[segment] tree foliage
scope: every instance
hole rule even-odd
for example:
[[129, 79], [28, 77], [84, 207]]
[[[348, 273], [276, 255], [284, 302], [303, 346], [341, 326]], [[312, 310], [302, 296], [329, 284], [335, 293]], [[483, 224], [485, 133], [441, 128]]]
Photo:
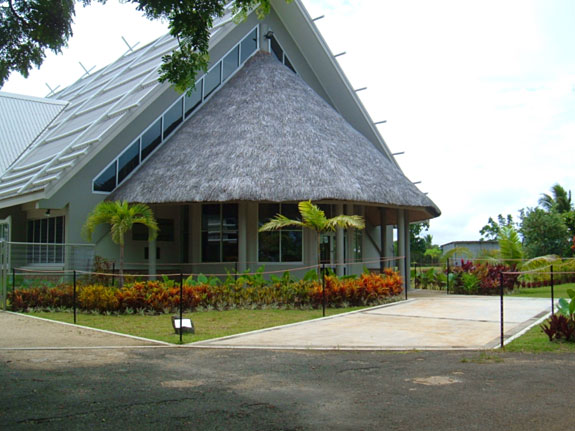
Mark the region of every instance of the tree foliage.
[[567, 191], [559, 184], [557, 183], [551, 187], [551, 195], [547, 194], [542, 194], [538, 202], [541, 207], [547, 211], [550, 212], [554, 211], [560, 213], [560, 214], [568, 212], [572, 210], [571, 191]]
[[[15, 71], [27, 77], [32, 67], [41, 65], [48, 50], [59, 54], [72, 35], [72, 27], [76, 4], [75, 0], [0, 0], [0, 88], [5, 83], [11, 72]], [[169, 23], [169, 33], [178, 40], [178, 47], [172, 52], [164, 56], [159, 78], [161, 82], [167, 81], [172, 83], [181, 93], [194, 86], [196, 73], [207, 68], [209, 60], [209, 46], [210, 30], [215, 19], [223, 16], [229, 0], [126, 0], [136, 5], [136, 9], [150, 19], [166, 19]], [[252, 9], [256, 8], [256, 12], [261, 19], [270, 11], [270, 0], [233, 0], [232, 11], [237, 20], [245, 18]], [[82, 0], [83, 6], [89, 6], [92, 0]], [[103, 4], [107, 0], [93, 0]]]
[[481, 236], [481, 240], [494, 240], [498, 239], [501, 229], [505, 227], [509, 227], [514, 228], [516, 223], [513, 221], [513, 217], [509, 214], [504, 218], [500, 213], [497, 217], [497, 221], [493, 220], [493, 218], [489, 217], [488, 222], [480, 231]]
[[561, 256], [565, 256], [569, 251], [569, 233], [562, 217], [558, 212], [547, 212], [539, 208], [529, 208], [521, 211], [521, 227], [520, 231], [523, 237], [523, 244], [525, 253], [528, 258], [555, 254]]

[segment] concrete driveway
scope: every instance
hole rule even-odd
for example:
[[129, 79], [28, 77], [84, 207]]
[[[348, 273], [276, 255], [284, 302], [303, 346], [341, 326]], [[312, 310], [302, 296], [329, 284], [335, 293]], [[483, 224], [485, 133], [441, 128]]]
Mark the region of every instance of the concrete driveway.
[[[500, 347], [500, 297], [443, 295], [439, 296], [423, 296], [400, 302], [336, 316], [190, 344], [197, 347], [224, 348], [347, 350], [411, 350], [488, 349]], [[509, 340], [518, 334], [543, 320], [550, 313], [551, 301], [546, 299], [504, 297], [504, 323], [505, 339]]]

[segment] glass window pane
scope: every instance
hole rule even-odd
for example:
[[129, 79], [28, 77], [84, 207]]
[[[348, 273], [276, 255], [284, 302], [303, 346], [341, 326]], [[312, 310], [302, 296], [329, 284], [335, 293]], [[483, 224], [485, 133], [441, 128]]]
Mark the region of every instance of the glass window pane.
[[238, 236], [237, 232], [228, 232], [223, 234], [222, 239], [222, 261], [227, 262], [236, 262], [238, 259]]
[[[281, 211], [282, 214], [287, 217], [293, 220], [300, 220], [301, 216], [298, 209], [297, 204], [282, 204]], [[288, 228], [291, 229], [293, 228]]]
[[160, 241], [174, 241], [174, 219], [158, 219], [157, 221], [159, 229], [157, 240]]
[[238, 204], [222, 204], [222, 226], [224, 231], [229, 231], [238, 230]]
[[94, 180], [93, 186], [93, 190], [96, 191], [107, 192], [111, 192], [116, 186], [116, 162], [113, 162], [99, 177]]
[[292, 72], [296, 73], [295, 69], [289, 60], [287, 56], [284, 56], [284, 63]]
[[258, 262], [279, 262], [280, 258], [279, 249], [280, 235], [280, 231], [272, 231], [268, 232], [260, 232], [258, 236]]
[[142, 160], [146, 158], [161, 142], [161, 119], [158, 119], [142, 136]]
[[220, 208], [219, 204], [207, 204], [202, 206], [202, 230], [217, 231], [219, 232], [221, 228], [220, 212]]
[[257, 48], [257, 29], [253, 29], [255, 30], [247, 36], [241, 43], [241, 63], [244, 63]]
[[192, 111], [201, 103], [202, 97], [202, 79], [196, 83], [194, 90], [189, 94], [191, 95], [186, 95], [184, 98], [185, 103], [186, 117], [191, 114]]
[[276, 37], [272, 37], [270, 41], [271, 41], [271, 49], [275, 56], [279, 61], [283, 63], [283, 51], [279, 44], [275, 38]]
[[223, 80], [227, 79], [239, 66], [239, 44], [223, 59]]
[[302, 234], [301, 230], [299, 231], [281, 231], [281, 256], [282, 262], [298, 262], [302, 261]]
[[259, 227], [268, 222], [272, 218], [276, 216], [279, 212], [279, 204], [260, 204], [258, 212], [259, 212]]
[[132, 240], [137, 241], [147, 241], [148, 239], [148, 229], [145, 225], [138, 223], [137, 223], [132, 226]]
[[207, 97], [220, 85], [221, 81], [221, 61], [204, 77], [205, 85], [205, 97]]
[[220, 232], [202, 232], [202, 262], [220, 262]]
[[164, 115], [164, 120], [163, 124], [164, 130], [163, 135], [164, 139], [182, 122], [183, 118], [183, 111], [182, 100], [180, 100], [172, 106]]
[[139, 140], [137, 140], [118, 158], [118, 181], [119, 183], [123, 181], [139, 164]]

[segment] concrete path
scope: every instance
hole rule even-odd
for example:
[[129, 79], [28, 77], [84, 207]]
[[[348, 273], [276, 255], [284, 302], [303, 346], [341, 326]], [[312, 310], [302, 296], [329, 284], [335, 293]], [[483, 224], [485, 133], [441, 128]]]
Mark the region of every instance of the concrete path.
[[[495, 297], [443, 295], [441, 296], [417, 297], [410, 300], [341, 315], [212, 340], [191, 344], [200, 347], [278, 349], [359, 350], [490, 349], [500, 346], [500, 299]], [[550, 300], [544, 299], [505, 297], [504, 302], [504, 332], [507, 340], [537, 323], [550, 312]]]

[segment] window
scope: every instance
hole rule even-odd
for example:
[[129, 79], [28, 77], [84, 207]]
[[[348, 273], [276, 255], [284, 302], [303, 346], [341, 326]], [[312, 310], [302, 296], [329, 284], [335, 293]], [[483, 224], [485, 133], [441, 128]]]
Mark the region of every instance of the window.
[[182, 107], [183, 100], [179, 99], [164, 115], [163, 128], [163, 138], [165, 139], [183, 120], [183, 105]]
[[140, 148], [140, 143], [138, 138], [118, 159], [118, 183], [122, 182], [139, 164]]
[[33, 220], [29, 220], [27, 224], [27, 241], [30, 243], [38, 243], [29, 247], [27, 251], [28, 259], [28, 263], [36, 263], [40, 264], [55, 263], [63, 263], [64, 259], [64, 250], [62, 245], [64, 242], [64, 216]]
[[202, 206], [202, 262], [236, 262], [238, 259], [238, 208], [237, 204], [206, 204]]
[[202, 101], [202, 79], [195, 84], [195, 87], [189, 95], [185, 94], [185, 109], [186, 117], [190, 115], [194, 110]]
[[161, 117], [142, 135], [142, 148], [141, 150], [142, 154], [141, 159], [143, 160], [160, 144], [162, 140], [161, 125]]
[[[262, 232], [258, 233], [258, 260], [261, 262], [302, 262], [302, 228], [290, 227], [278, 231]], [[281, 214], [291, 219], [299, 219], [299, 214], [296, 204], [259, 204], [259, 222], [260, 227], [276, 215]]]
[[279, 61], [295, 73], [297, 72], [277, 40], [273, 35], [270, 40], [270, 45], [271, 51]]
[[[158, 241], [168, 241], [166, 242], [174, 241], [175, 236], [174, 219], [167, 219], [159, 218], [156, 220], [159, 229], [157, 238], [155, 239]], [[149, 233], [148, 227], [140, 223], [135, 223], [132, 228], [132, 240], [137, 241], [148, 241]]]
[[258, 45], [258, 33], [256, 27], [249, 35], [244, 38], [240, 44], [241, 48], [241, 63], [243, 64], [251, 55], [257, 49]]
[[221, 81], [221, 62], [220, 62], [208, 72], [204, 79], [204, 85], [205, 97], [207, 97], [220, 85]]
[[116, 186], [116, 161], [109, 166], [94, 180], [93, 187], [93, 191], [107, 192], [111, 192]]
[[239, 66], [239, 45], [238, 45], [224, 57], [223, 62], [223, 80], [226, 80]]

